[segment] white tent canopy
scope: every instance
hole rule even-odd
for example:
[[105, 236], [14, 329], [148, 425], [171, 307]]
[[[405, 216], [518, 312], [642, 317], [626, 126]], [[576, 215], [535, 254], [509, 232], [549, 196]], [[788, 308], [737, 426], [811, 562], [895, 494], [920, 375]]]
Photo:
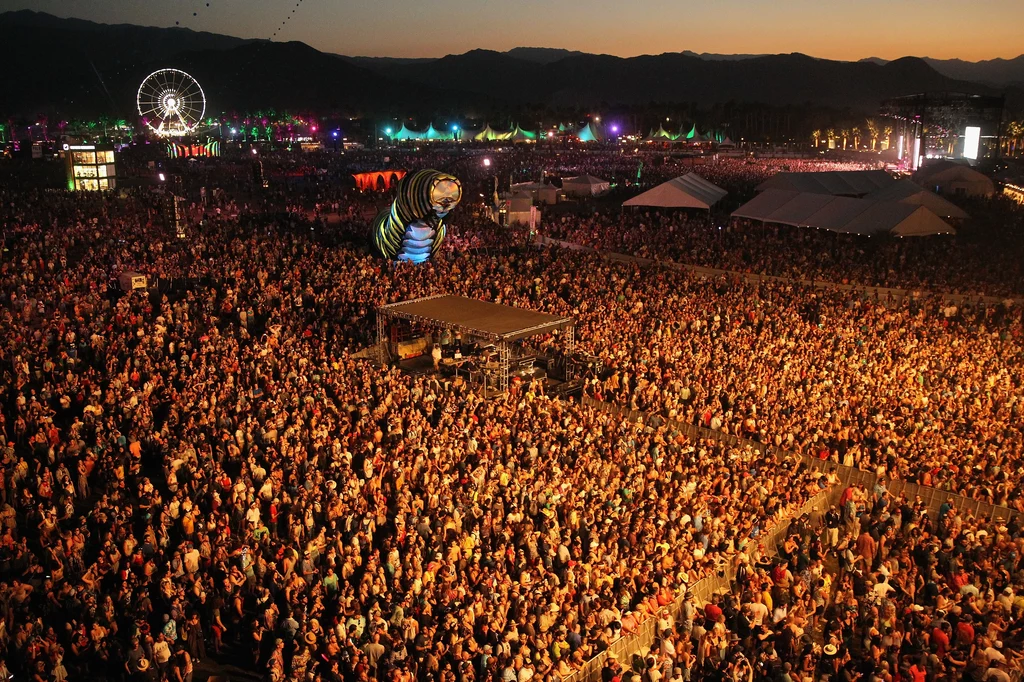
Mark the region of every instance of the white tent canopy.
[[995, 192], [994, 182], [986, 175], [964, 164], [946, 160], [940, 160], [932, 162], [926, 162], [913, 176], [914, 181], [924, 187], [935, 190], [944, 194], [960, 194], [968, 196], [982, 196], [991, 197]]
[[964, 210], [946, 199], [930, 191], [925, 189], [908, 179], [902, 179], [888, 186], [870, 193], [864, 198], [880, 201], [896, 201], [901, 203], [925, 206], [932, 212], [942, 218], [962, 220], [970, 217]]
[[896, 182], [886, 171], [878, 170], [862, 171], [785, 172], [778, 173], [757, 186], [757, 192], [770, 189], [809, 192], [830, 195], [862, 196]]
[[597, 196], [610, 190], [610, 182], [587, 174], [575, 177], [563, 179], [563, 189], [567, 195], [574, 196]]
[[940, 234], [955, 234], [955, 230], [941, 218], [924, 206], [919, 204], [825, 195], [820, 193], [770, 189], [764, 191], [735, 211], [731, 216], [770, 223], [829, 230], [834, 232], [865, 235], [888, 233], [900, 236], [920, 236]]
[[622, 206], [636, 206], [674, 208], [695, 208], [708, 209], [727, 195], [727, 191], [713, 184], [693, 172], [687, 174], [668, 181], [624, 202]]
[[524, 182], [511, 185], [511, 192], [515, 194], [526, 193], [530, 195], [534, 201], [549, 204], [557, 203], [559, 189], [554, 186], [539, 182]]

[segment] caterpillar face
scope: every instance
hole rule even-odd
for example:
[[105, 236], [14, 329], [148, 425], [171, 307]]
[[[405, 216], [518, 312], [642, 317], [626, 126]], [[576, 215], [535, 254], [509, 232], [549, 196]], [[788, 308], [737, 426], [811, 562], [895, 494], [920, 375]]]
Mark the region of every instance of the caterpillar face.
[[429, 200], [432, 210], [440, 217], [444, 216], [461, 201], [462, 190], [460, 183], [453, 178], [447, 177], [436, 178], [431, 187]]
[[377, 250], [387, 258], [422, 262], [438, 249], [446, 234], [446, 226], [443, 219], [460, 201], [462, 196], [461, 183], [454, 176], [434, 170], [421, 170], [405, 176], [399, 181], [396, 198], [391, 207], [380, 212], [374, 222], [372, 237]]

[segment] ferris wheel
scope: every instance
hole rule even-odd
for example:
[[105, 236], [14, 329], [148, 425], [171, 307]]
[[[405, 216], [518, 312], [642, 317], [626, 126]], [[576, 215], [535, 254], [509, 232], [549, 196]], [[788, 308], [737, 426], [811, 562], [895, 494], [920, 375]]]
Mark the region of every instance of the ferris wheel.
[[206, 104], [204, 92], [196, 79], [183, 71], [175, 69], [162, 69], [152, 73], [144, 79], [138, 91], [137, 98], [138, 112], [144, 124], [156, 134], [163, 137], [178, 137], [190, 134], [196, 130], [202, 120]]

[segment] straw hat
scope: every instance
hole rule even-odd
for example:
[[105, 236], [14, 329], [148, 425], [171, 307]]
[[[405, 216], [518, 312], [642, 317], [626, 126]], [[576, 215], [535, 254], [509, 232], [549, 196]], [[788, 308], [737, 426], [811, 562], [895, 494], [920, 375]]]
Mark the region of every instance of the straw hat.
[[307, 632], [304, 636], [305, 643], [311, 646], [316, 645], [316, 635], [311, 632]]
[[838, 651], [835, 645], [831, 644], [827, 644], [823, 650], [825, 655], [830, 656], [835, 656]]
[[139, 672], [144, 672], [149, 669], [150, 665], [149, 660], [143, 657], [139, 660], [138, 664], [138, 668]]

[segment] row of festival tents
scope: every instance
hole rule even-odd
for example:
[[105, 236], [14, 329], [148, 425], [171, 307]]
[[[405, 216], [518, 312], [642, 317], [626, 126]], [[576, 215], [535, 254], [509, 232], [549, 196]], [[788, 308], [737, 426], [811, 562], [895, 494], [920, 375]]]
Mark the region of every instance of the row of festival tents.
[[736, 147], [735, 143], [726, 135], [720, 132], [713, 132], [709, 131], [702, 134], [698, 130], [695, 123], [688, 132], [683, 132], [683, 128], [677, 133], [669, 133], [660, 123], [657, 130], [652, 130], [642, 141], [647, 142], [674, 142], [693, 143], [712, 142], [716, 143], [721, 147]]
[[438, 131], [431, 123], [425, 131], [417, 131], [409, 128], [403, 123], [401, 128], [392, 135], [391, 139], [395, 141], [432, 141], [436, 140], [489, 141], [534, 142], [539, 138], [537, 132], [525, 130], [517, 125], [507, 131], [496, 130], [487, 125], [481, 129], [458, 129], [451, 131]]
[[[539, 132], [527, 130], [515, 125], [509, 130], [495, 130], [489, 124], [480, 129], [460, 128], [449, 131], [436, 129], [431, 123], [426, 130], [420, 131], [408, 128], [403, 121], [402, 127], [391, 136], [392, 141], [485, 141], [536, 142], [541, 135]], [[670, 133], [661, 125], [644, 138], [643, 142], [678, 142], [691, 143], [714, 142], [719, 146], [728, 148], [736, 146], [732, 140], [718, 132], [699, 133], [695, 123], [688, 132]], [[572, 136], [583, 142], [602, 142], [610, 137], [601, 126], [589, 122], [577, 129], [573, 124], [559, 124], [558, 129], [559, 136]]]

